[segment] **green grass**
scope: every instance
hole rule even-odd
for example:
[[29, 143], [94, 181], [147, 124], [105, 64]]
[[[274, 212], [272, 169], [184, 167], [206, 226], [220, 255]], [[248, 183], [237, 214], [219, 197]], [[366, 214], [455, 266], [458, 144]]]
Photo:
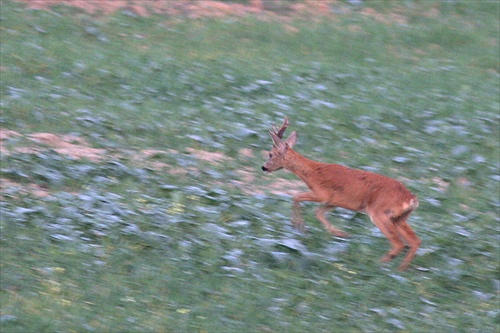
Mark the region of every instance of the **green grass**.
[[[1, 127], [26, 135], [37, 132], [80, 135], [95, 148], [106, 149], [107, 158], [100, 162], [73, 159], [49, 149], [33, 154], [15, 150], [22, 147], [43, 147], [23, 137], [6, 140], [3, 145], [13, 153], [1, 155], [1, 178], [20, 184], [2, 189], [1, 215], [0, 330], [4, 332], [154, 331], [159, 332], [356, 332], [360, 331], [453, 332], [493, 332], [500, 326], [499, 297], [499, 94], [498, 2], [366, 2], [381, 14], [399, 13], [407, 18], [407, 24], [384, 23], [357, 10], [317, 22], [293, 20], [286, 23], [298, 30], [292, 32], [281, 20], [263, 20], [257, 17], [187, 20], [157, 16], [142, 18], [119, 13], [98, 17], [59, 5], [52, 12], [28, 10], [18, 3], [2, 1], [1, 22]], [[368, 167], [401, 180], [420, 198], [421, 205], [409, 221], [424, 242], [409, 271], [399, 274], [396, 263], [381, 264], [378, 260], [390, 246], [364, 215], [335, 211], [329, 220], [354, 236], [348, 240], [332, 239], [313, 216], [311, 203], [303, 206], [309, 233], [299, 234], [290, 227], [291, 198], [266, 192], [269, 183], [294, 178], [290, 173], [261, 174], [262, 152], [272, 145], [267, 133], [273, 123], [280, 123], [286, 114], [290, 119], [290, 129], [299, 131], [298, 151], [312, 158], [362, 168]], [[213, 164], [188, 153], [188, 147], [224, 154], [232, 159]], [[253, 171], [252, 188], [268, 194], [248, 195], [237, 185], [243, 168]], [[39, 197], [25, 189], [35, 184], [49, 191], [50, 197]], [[165, 150], [154, 157], [140, 157], [143, 149]], [[255, 157], [247, 159], [238, 152], [250, 147]], [[169, 164], [162, 172], [152, 167], [152, 161]], [[437, 16], [425, 16], [435, 7]]]

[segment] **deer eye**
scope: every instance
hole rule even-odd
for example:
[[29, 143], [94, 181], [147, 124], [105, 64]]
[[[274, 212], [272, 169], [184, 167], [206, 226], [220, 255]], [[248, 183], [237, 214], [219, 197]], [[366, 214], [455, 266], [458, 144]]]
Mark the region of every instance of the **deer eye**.
[[271, 153], [269, 153], [269, 158], [272, 158], [273, 156], [273, 154]]

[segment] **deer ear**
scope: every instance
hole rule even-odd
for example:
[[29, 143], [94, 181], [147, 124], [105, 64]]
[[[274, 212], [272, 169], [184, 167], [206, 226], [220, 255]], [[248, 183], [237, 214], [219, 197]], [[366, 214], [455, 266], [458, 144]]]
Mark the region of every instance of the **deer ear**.
[[286, 142], [289, 147], [289, 148], [293, 148], [297, 140], [298, 135], [296, 131], [293, 131], [287, 139]]

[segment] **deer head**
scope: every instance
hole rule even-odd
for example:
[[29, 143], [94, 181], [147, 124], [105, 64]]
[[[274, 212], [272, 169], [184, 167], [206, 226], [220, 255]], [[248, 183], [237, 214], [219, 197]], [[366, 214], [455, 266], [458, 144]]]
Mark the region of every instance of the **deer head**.
[[288, 117], [285, 117], [284, 121], [280, 129], [274, 126], [272, 131], [269, 131], [271, 137], [273, 141], [273, 145], [272, 149], [269, 154], [269, 158], [266, 162], [262, 167], [262, 171], [271, 172], [281, 169], [285, 166], [286, 160], [286, 155], [289, 149], [292, 149], [297, 140], [297, 132], [293, 131], [289, 137], [285, 140], [282, 139], [284, 133], [289, 124]]

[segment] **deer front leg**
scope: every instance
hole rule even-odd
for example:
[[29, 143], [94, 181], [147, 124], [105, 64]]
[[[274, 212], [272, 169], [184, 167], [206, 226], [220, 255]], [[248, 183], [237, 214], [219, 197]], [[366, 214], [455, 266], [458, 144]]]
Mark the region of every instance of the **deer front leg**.
[[319, 207], [318, 207], [316, 211], [316, 216], [318, 219], [323, 225], [328, 232], [336, 237], [347, 238], [349, 237], [349, 234], [337, 228], [328, 222], [328, 221], [324, 215], [327, 212], [331, 210], [335, 206], [324, 205]]
[[[305, 201], [316, 202], [320, 202], [322, 201], [317, 195], [312, 192], [304, 192], [306, 193], [301, 193], [293, 197], [294, 207], [294, 214], [292, 222], [295, 228], [303, 232], [304, 230], [304, 221], [301, 215], [300, 208], [300, 202]], [[316, 216], [318, 219], [329, 233], [335, 236], [344, 238], [348, 238], [349, 234], [331, 225], [325, 217], [324, 214], [333, 208], [335, 206], [324, 205], [319, 207], [316, 211]]]
[[293, 206], [293, 212], [292, 223], [294, 228], [302, 232], [304, 232], [304, 221], [301, 215], [301, 212], [300, 203], [296, 201], [294, 201]]
[[303, 201], [320, 202], [320, 199], [312, 192], [303, 192], [305, 193], [300, 193], [294, 196], [293, 199], [293, 214], [292, 223], [294, 227], [302, 232], [304, 232], [304, 221], [301, 215], [300, 201], [301, 202]]

